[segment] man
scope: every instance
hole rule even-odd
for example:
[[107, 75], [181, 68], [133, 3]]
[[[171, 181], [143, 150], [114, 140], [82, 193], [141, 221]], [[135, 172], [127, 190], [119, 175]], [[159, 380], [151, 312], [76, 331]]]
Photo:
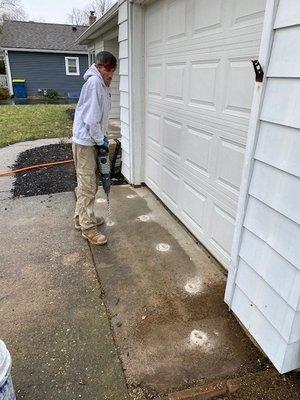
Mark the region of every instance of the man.
[[97, 162], [97, 157], [99, 146], [105, 147], [108, 152], [108, 142], [107, 133], [109, 114], [111, 103], [110, 83], [117, 66], [117, 60], [110, 52], [102, 51], [96, 55], [95, 63], [87, 71], [83, 77], [86, 81], [82, 88], [79, 100], [76, 108], [73, 129], [73, 154], [77, 178], [77, 184], [76, 193], [77, 199], [75, 211], [75, 228], [81, 231], [83, 237], [87, 239], [90, 243], [97, 245], [104, 245], [107, 241], [106, 237], [97, 230], [97, 227], [104, 223], [104, 218], [97, 219], [94, 214], [94, 208], [95, 196], [98, 190], [99, 174]]

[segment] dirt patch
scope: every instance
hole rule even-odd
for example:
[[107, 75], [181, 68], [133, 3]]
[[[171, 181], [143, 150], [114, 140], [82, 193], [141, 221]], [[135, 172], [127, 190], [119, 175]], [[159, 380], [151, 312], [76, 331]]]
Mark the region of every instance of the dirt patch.
[[[17, 174], [12, 191], [14, 197], [25, 197], [63, 192], [73, 191], [76, 186], [76, 176], [73, 162], [65, 165], [59, 165], [51, 167], [46, 167], [22, 172]], [[73, 156], [72, 151], [72, 145], [69, 143], [58, 143], [34, 148], [25, 151], [19, 154], [18, 159], [12, 167], [14, 169], [19, 169], [30, 166], [55, 162], [57, 161], [72, 160]], [[120, 173], [112, 175], [112, 184], [115, 185], [125, 184], [126, 182], [123, 176]]]
[[[76, 178], [74, 166], [73, 164], [67, 164], [46, 168], [46, 167], [17, 174], [12, 191], [14, 197], [24, 196], [24, 197], [70, 191], [74, 190], [76, 186]], [[67, 143], [60, 143], [43, 146], [27, 150], [19, 154], [18, 159], [12, 167], [14, 169], [18, 169], [34, 165], [54, 162], [58, 161], [69, 160], [73, 158], [71, 144]]]
[[300, 372], [295, 372], [283, 375], [281, 375], [275, 371], [271, 374], [251, 374], [244, 377], [237, 391], [233, 394], [222, 397], [219, 399], [226, 400], [300, 400]]
[[299, 388], [300, 390], [299, 373], [280, 375], [273, 367], [253, 373], [249, 373], [238, 378], [234, 379], [226, 379], [204, 383], [185, 390], [173, 393], [168, 396], [169, 400], [198, 399], [235, 400], [298, 400], [300, 395]]

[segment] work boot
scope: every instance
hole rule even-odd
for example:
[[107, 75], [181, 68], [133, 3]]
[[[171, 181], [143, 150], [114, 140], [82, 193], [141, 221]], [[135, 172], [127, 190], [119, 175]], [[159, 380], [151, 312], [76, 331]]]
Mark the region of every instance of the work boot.
[[92, 228], [87, 230], [82, 231], [82, 236], [86, 239], [92, 244], [97, 245], [103, 245], [107, 243], [107, 239], [106, 236], [97, 231], [96, 228]]
[[[79, 222], [79, 216], [76, 216], [75, 219], [75, 229], [77, 230], [81, 230], [81, 226]], [[96, 218], [97, 224], [95, 225], [99, 226], [102, 225], [105, 221], [103, 217], [99, 217], [101, 218]]]

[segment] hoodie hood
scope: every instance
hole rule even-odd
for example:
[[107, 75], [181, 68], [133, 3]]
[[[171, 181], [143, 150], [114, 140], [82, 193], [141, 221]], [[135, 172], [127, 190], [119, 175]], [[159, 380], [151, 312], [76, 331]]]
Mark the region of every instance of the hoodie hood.
[[95, 76], [98, 77], [101, 81], [101, 82], [105, 87], [105, 84], [103, 80], [102, 76], [96, 67], [95, 64], [92, 64], [92, 65], [85, 73], [83, 77], [86, 82], [91, 76]]

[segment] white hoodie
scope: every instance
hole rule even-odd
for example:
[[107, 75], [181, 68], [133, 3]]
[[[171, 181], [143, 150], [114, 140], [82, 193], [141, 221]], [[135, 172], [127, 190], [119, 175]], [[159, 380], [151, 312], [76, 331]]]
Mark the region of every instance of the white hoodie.
[[111, 97], [110, 88], [106, 86], [100, 73], [95, 66], [94, 63], [86, 72], [84, 75], [85, 83], [82, 88], [77, 106], [76, 107], [73, 128], [73, 141], [78, 144], [86, 146], [102, 145], [108, 126], [109, 113], [111, 106]]

